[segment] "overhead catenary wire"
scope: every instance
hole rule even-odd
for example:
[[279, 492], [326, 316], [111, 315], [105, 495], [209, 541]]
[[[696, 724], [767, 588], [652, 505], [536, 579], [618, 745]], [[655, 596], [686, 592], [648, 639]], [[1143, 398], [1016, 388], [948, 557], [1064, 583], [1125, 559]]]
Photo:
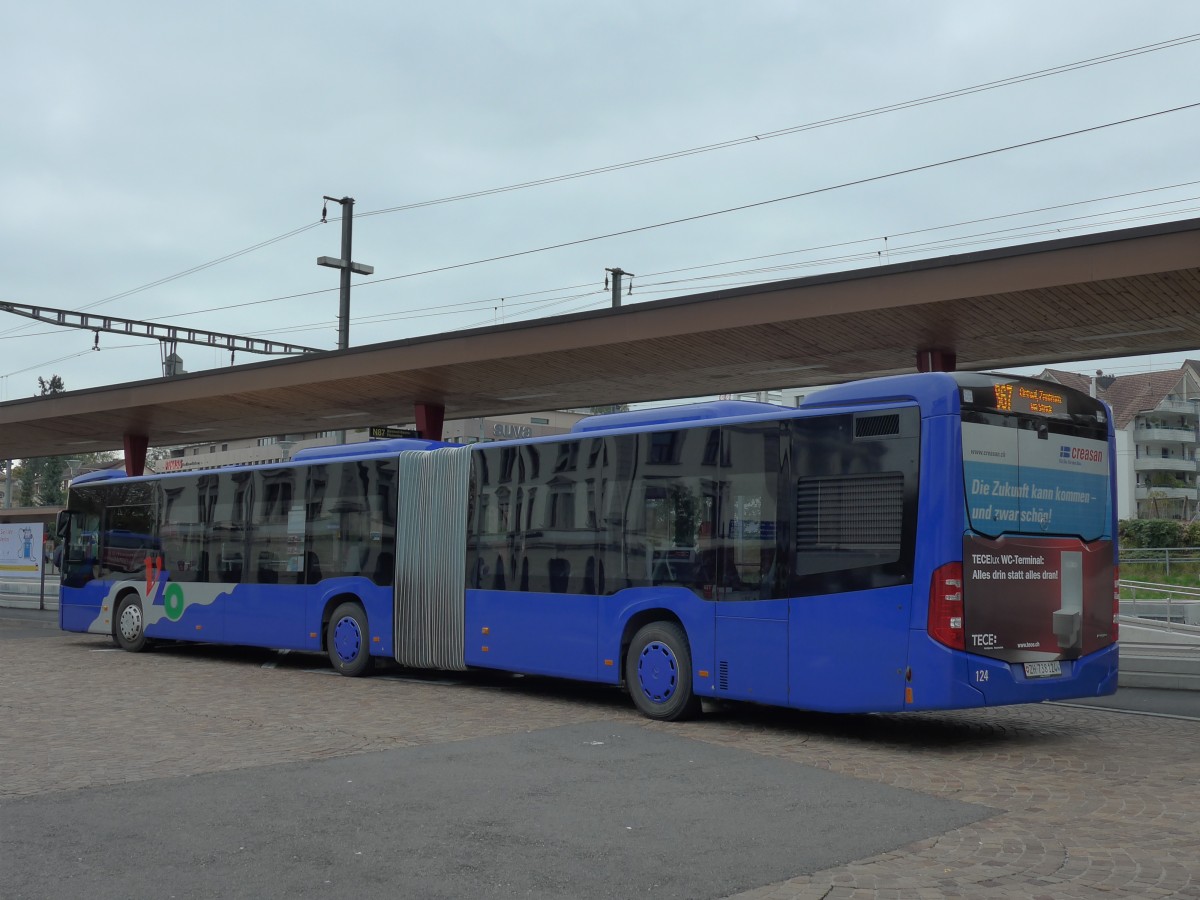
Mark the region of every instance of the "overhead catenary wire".
[[1065, 139], [1198, 108], [1200, 101], [1047, 136], [873, 175], [773, 198], [676, 218], [648, 225], [638, 226], [607, 233], [484, 258], [466, 262], [435, 267], [355, 284], [360, 287], [454, 270], [629, 235], [748, 210], [921, 172]]
[[1180, 37], [1087, 59], [908, 100], [774, 130], [618, 163], [481, 190], [359, 213], [356, 218], [406, 211], [552, 184], [759, 142], [775, 138], [917, 107], [1051, 76], [1189, 44], [1200, 40], [1200, 34], [1188, 34]]
[[[1035, 139], [861, 178], [774, 198], [604, 234], [462, 263], [448, 265], [359, 283], [359, 287], [436, 273], [578, 245], [733, 213], [896, 177], [1047, 143], [1175, 113], [1191, 110], [1200, 107], [1199, 102], [1179, 106]], [[298, 293], [264, 300], [226, 306], [221, 309], [262, 304], [330, 292], [337, 288]]]
[[[1200, 41], [1200, 33], [1194, 33], [1072, 62], [846, 114], [679, 150], [499, 187], [461, 193], [439, 198], [359, 213], [356, 218], [399, 212], [541, 186], [685, 157], [750, 144], [861, 119], [918, 107], [1170, 49]], [[109, 296], [80, 307], [82, 311], [115, 301], [196, 273], [303, 233], [323, 223], [316, 220], [292, 230], [179, 272]], [[31, 326], [23, 324], [0, 332], [0, 336], [23, 331]], [[293, 299], [309, 294], [297, 294], [275, 299]], [[236, 308], [239, 304], [218, 309]]]
[[[950, 223], [827, 244], [717, 262], [701, 264], [649, 273], [642, 278], [648, 278], [745, 262], [881, 241], [1022, 216], [1176, 189], [1200, 184], [1200, 179], [1156, 187], [1148, 188], [1006, 213], [968, 219]], [[384, 313], [356, 318], [355, 324], [379, 323], [454, 314], [468, 307], [485, 307], [497, 302], [498, 298], [486, 298], [477, 300], [434, 305], [398, 313]], [[577, 290], [587, 285], [571, 286], [524, 292], [509, 292], [505, 294], [509, 307], [528, 306], [539, 302], [520, 299], [541, 294]], [[1193, 201], [1196, 197], [1188, 197], [1152, 204], [1093, 214], [1083, 218], [1090, 218], [1157, 206], [1162, 206]], [[293, 328], [280, 328], [261, 331], [255, 334], [288, 333]], [[1034, 223], [1003, 231], [1040, 227], [1047, 223]], [[305, 323], [299, 330], [326, 326], [318, 323]], [[829, 257], [814, 262], [835, 262], [842, 257]], [[703, 280], [703, 275], [678, 281], [685, 282]]]
[[[833, 249], [867, 244], [1006, 219], [1160, 192], [1200, 184], [1199, 180], [1130, 191], [914, 229], [758, 255], [651, 272], [642, 277], [649, 278]], [[643, 297], [693, 288], [669, 286], [693, 284], [743, 275], [874, 259], [876, 251], [863, 251], [858, 253], [834, 254], [797, 262], [645, 283]], [[392, 312], [355, 317], [355, 324], [380, 324], [386, 322], [438, 317], [480, 310], [497, 304], [500, 297], [486, 298], [427, 306], [398, 313]], [[1017, 232], [1019, 237], [1042, 234], [1030, 230], [1068, 221], [1089, 220], [1096, 226], [1098, 218], [1145, 209], [1194, 201], [1199, 197], [1184, 197], [1153, 204], [1146, 204], [1062, 219], [1043, 221], [966, 236], [974, 239], [986, 235]], [[520, 312], [522, 307], [543, 308], [544, 299], [526, 299], [543, 295], [577, 291], [589, 285], [577, 284], [566, 286], [505, 294], [506, 308]], [[252, 331], [254, 335], [277, 334], [336, 329], [334, 319]], [[908, 246], [930, 248], [964, 240], [962, 235]], [[28, 337], [56, 334], [56, 329], [19, 336]], [[182, 313], [158, 319], [180, 318], [197, 313]], [[551, 307], [559, 306], [560, 296], [549, 298]], [[226, 306], [197, 311], [208, 312], [230, 308]], [[897, 245], [897, 252], [912, 252], [905, 247]], [[1182, 211], [1177, 209], [1157, 215], [1176, 214]], [[569, 293], [568, 298], [588, 295]], [[0, 341], [19, 339], [0, 336]]]
[[[1078, 230], [1093, 226], [1097, 223], [1080, 224], [1079, 220], [1119, 214], [1123, 212], [1151, 209], [1155, 206], [1186, 202], [1183, 198], [1161, 204], [1146, 204], [1122, 210], [1112, 210], [1088, 216], [1076, 216], [1048, 222], [1030, 224], [1018, 228], [1022, 230], [1030, 228], [1043, 228], [1038, 232], [1027, 232], [1020, 236], [1038, 236], [1044, 234], [1060, 234], [1069, 230]], [[954, 241], [953, 246], [968, 246], [994, 242], [994, 236], [998, 233], [1009, 232], [1017, 229], [999, 229], [970, 235], [960, 235], [955, 238], [939, 239], [935, 241], [924, 241], [917, 244], [904, 246], [893, 246], [892, 252], [901, 256], [909, 256], [913, 253], [926, 252], [931, 245], [943, 245], [950, 241]], [[598, 306], [608, 307], [608, 295], [605, 290], [595, 289], [585, 292], [560, 296], [546, 300], [531, 300], [526, 303], [535, 306], [533, 312], [544, 312], [550, 308], [556, 308], [586, 296], [594, 296], [595, 299], [582, 305], [570, 308], [566, 313], [579, 312]], [[987, 221], [993, 221], [1018, 215], [1025, 215], [1033, 212], [1064, 208], [1089, 202], [1087, 200], [1077, 200], [1075, 202], [1009, 214], [985, 217], [980, 220], [974, 220], [942, 226], [933, 226], [929, 228], [911, 230], [902, 234], [912, 235], [953, 227], [957, 224], [969, 224]], [[863, 252], [809, 260], [803, 262], [778, 266], [779, 269], [796, 268], [841, 262], [870, 259], [875, 256], [876, 251], [863, 251]], [[76, 353], [68, 354], [57, 359], [49, 360], [0, 376], [0, 383], [7, 385], [7, 379], [16, 374], [33, 371], [44, 366], [53, 365], [57, 362], [76, 358], [92, 352], [90, 348]], [[1111, 220], [1102, 224], [1112, 224], [1133, 221], [1142, 221], [1151, 218], [1174, 214], [1177, 210], [1166, 212], [1161, 211], [1141, 216], [1128, 216], [1115, 220]], [[762, 284], [777, 281], [790, 281], [791, 277], [763, 281], [761, 277], [753, 281], [723, 283], [720, 287], [737, 287], [743, 284]], [[1125, 197], [1162, 190], [1168, 190], [1172, 186], [1158, 188], [1147, 188], [1143, 191], [1128, 192], [1104, 198], [1097, 198], [1096, 202], [1117, 197]], [[739, 275], [752, 274], [762, 270], [748, 270], [750, 271], [730, 272], [713, 276], [700, 276], [704, 278], [734, 277]], [[133, 349], [146, 347], [144, 343], [138, 344], [120, 344], [103, 348], [105, 350]], [[302, 326], [301, 330], [311, 330], [319, 328], [335, 329], [335, 322]], [[652, 294], [671, 293], [689, 288], [669, 288], [654, 290], [657, 286], [647, 286]], [[1132, 366], [1110, 366], [1112, 371], [1139, 370], [1142, 366], [1134, 365]], [[876, 238], [866, 238], [855, 241], [847, 241], [837, 246], [842, 246], [880, 240]], [[297, 329], [270, 329], [257, 332], [255, 334], [272, 334], [272, 332], [292, 331]], [[476, 328], [489, 322], [480, 322], [464, 326], [464, 328]], [[553, 293], [553, 288], [539, 292], [528, 292], [528, 295], [546, 293]], [[476, 306], [484, 302], [496, 302], [496, 298], [483, 301], [473, 301]], [[1182, 185], [1196, 184], [1194, 182], [1182, 182]], [[1200, 211], [1199, 207], [1185, 211]], [[730, 260], [731, 264], [745, 260]], [[40, 332], [40, 334], [53, 334], [53, 332]], [[1064, 227], [1063, 223], [1075, 222]], [[806, 251], [785, 251], [791, 253]], [[1195, 197], [1186, 200], [1200, 199]], [[669, 285], [674, 282], [664, 282]], [[447, 314], [445, 313], [429, 313], [434, 314]]]
[[[735, 272], [702, 277], [706, 279], [726, 279], [770, 271], [808, 267], [826, 266], [835, 263], [875, 261], [879, 251], [870, 250], [857, 253], [831, 256], [764, 269]], [[893, 255], [905, 256], [926, 252], [931, 246], [954, 247], [971, 246], [994, 243], [991, 233], [984, 233], [980, 236], [965, 236], [907, 246], [892, 246], [888, 252]], [[710, 287], [716, 289], [775, 283], [792, 280], [795, 276], [789, 275], [784, 277], [772, 279], [754, 278], [756, 279], [730, 282], [726, 281]], [[653, 298], [664, 294], [695, 290], [695, 286], [663, 287], [650, 283], [644, 287], [645, 293]], [[1022, 235], [1022, 237], [1033, 237], [1048, 234], [1060, 234], [1066, 231], [1075, 231], [1088, 226], [1084, 224], [1064, 227], [1044, 228], [1040, 231], [1032, 232]], [[1160, 217], [1169, 213], [1160, 212], [1142, 216], [1127, 217], [1110, 221], [1103, 224], [1118, 224]], [[607, 306], [607, 299], [574, 308], [568, 312], [582, 311], [593, 306]], [[544, 307], [539, 307], [517, 315], [543, 311]], [[1184, 211], [1200, 211], [1200, 207], [1195, 207]], [[558, 306], [558, 303], [552, 303], [547, 306]], [[665, 284], [673, 284], [679, 282], [669, 282]], [[467, 328], [476, 327], [468, 324]], [[950, 240], [955, 243], [947, 244]]]
[[[178, 279], [204, 270], [295, 236], [316, 227], [322, 223], [314, 222], [239, 250], [171, 275], [81, 306], [78, 311], [83, 311], [154, 288]], [[1, 331], [0, 335], [7, 335], [31, 327], [27, 323]]]

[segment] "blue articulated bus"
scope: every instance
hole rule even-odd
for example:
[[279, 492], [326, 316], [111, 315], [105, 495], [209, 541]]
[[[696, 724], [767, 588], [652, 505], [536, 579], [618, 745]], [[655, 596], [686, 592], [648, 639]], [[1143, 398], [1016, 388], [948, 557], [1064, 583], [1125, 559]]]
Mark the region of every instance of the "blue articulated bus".
[[60, 604], [62, 629], [111, 635], [122, 648], [137, 652], [158, 641], [201, 641], [323, 652], [343, 675], [366, 675], [378, 657], [426, 669], [488, 668], [625, 686], [642, 713], [670, 721], [696, 713], [703, 696], [833, 712], [952, 709], [1114, 693], [1118, 668], [1113, 431], [1105, 404], [1057, 384], [1001, 375], [932, 373], [869, 380], [820, 390], [796, 408], [728, 401], [592, 416], [561, 436], [461, 446], [407, 439], [303, 450], [290, 463], [138, 477], [102, 472], [74, 479], [59, 527], [66, 541]]

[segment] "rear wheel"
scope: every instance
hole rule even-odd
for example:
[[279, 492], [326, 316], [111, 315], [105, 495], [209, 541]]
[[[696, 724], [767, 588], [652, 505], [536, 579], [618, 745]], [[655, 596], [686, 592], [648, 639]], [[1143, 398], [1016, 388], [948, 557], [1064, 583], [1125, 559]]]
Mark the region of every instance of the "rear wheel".
[[353, 602], [344, 602], [336, 608], [328, 624], [326, 639], [328, 655], [335, 670], [344, 675], [354, 677], [365, 675], [371, 668], [371, 659], [369, 652], [369, 635], [366, 615], [360, 604]]
[[120, 648], [130, 652], [139, 652], [146, 649], [145, 622], [141, 599], [135, 594], [129, 593], [119, 600], [115, 611], [113, 627], [113, 637]]
[[626, 657], [626, 681], [631, 695], [638, 709], [649, 718], [668, 721], [677, 721], [695, 716], [700, 711], [700, 700], [692, 691], [690, 647], [683, 629], [673, 622], [654, 622], [642, 627], [633, 638]]

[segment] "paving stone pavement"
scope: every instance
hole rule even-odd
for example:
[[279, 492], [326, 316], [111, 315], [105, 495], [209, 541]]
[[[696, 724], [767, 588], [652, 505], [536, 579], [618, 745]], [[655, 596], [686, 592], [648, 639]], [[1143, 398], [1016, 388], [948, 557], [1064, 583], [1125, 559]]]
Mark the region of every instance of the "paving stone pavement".
[[[992, 808], [993, 817], [882, 854], [737, 894], [737, 900], [849, 900], [853, 898], [1035, 898], [1200, 897], [1200, 722], [1061, 705], [1042, 705], [907, 716], [831, 716], [739, 706], [718, 707], [696, 722], [647, 726], [800, 765]], [[0, 816], [7, 799], [111, 785], [500, 735], [602, 720], [646, 724], [616, 690], [537, 679], [396, 672], [366, 679], [337, 678], [318, 657], [202, 647], [126, 655], [96, 636], [26, 631], [4, 635], [0, 626]]]

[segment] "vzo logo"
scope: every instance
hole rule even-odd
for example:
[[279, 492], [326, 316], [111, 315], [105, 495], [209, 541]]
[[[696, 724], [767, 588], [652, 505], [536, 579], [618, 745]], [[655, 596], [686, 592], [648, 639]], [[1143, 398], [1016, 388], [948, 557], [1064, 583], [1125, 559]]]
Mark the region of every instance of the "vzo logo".
[[164, 611], [169, 620], [173, 622], [177, 621], [182, 617], [185, 606], [184, 591], [180, 584], [173, 582], [169, 582], [164, 591], [163, 597]]

